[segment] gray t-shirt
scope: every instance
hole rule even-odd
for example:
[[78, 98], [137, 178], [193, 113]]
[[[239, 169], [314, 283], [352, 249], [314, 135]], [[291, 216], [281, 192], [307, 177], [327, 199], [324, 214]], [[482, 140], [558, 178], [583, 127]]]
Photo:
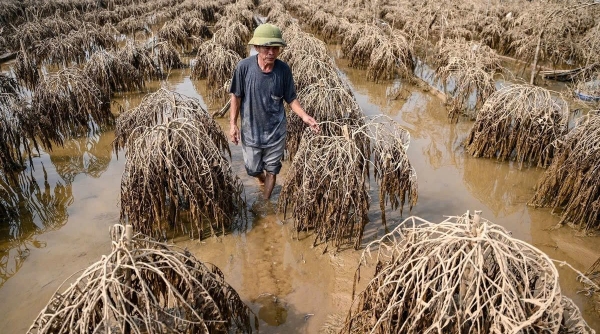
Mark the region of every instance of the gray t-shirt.
[[286, 129], [286, 119], [283, 101], [290, 103], [297, 98], [292, 73], [288, 65], [282, 61], [277, 59], [271, 72], [263, 73], [258, 64], [257, 55], [243, 59], [238, 63], [231, 82], [230, 92], [241, 98], [240, 114], [241, 120], [241, 141], [246, 146], [265, 148], [275, 145], [285, 139]]

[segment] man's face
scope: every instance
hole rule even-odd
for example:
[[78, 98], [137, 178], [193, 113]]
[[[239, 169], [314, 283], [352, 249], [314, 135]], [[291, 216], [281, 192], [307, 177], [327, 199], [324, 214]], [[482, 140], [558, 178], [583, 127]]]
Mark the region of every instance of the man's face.
[[256, 49], [258, 53], [258, 57], [260, 57], [262, 61], [263, 62], [268, 65], [272, 65], [280, 53], [281, 51], [281, 47], [279, 46], [256, 46]]

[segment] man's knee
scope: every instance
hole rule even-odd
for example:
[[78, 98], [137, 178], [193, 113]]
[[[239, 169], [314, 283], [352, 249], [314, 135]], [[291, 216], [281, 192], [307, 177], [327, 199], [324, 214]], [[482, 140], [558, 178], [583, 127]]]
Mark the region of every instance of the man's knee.
[[264, 164], [264, 170], [265, 170], [269, 173], [275, 175], [279, 174], [280, 171], [282, 167], [281, 159], [279, 161], [275, 163], [275, 162]]
[[244, 164], [247, 174], [254, 177], [258, 176], [259, 174], [263, 172], [263, 168], [262, 155], [261, 150], [251, 147], [246, 146], [242, 146], [242, 150], [243, 154]]
[[246, 171], [249, 176], [256, 177], [264, 173], [264, 168], [261, 166], [255, 167], [257, 166], [250, 167], [247, 165], [245, 165], [245, 167]]
[[275, 146], [266, 149], [263, 159], [264, 169], [271, 174], [276, 175], [280, 172], [282, 165], [282, 160], [285, 148], [285, 140], [283, 140]]

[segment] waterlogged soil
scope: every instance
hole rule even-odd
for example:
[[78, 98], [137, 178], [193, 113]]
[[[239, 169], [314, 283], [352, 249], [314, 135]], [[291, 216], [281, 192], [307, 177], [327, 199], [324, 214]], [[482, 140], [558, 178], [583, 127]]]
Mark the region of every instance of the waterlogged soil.
[[[484, 217], [510, 230], [515, 237], [531, 243], [558, 261], [564, 261], [583, 272], [600, 256], [598, 237], [583, 236], [569, 227], [552, 229], [560, 220], [547, 209], [535, 209], [525, 204], [533, 195], [535, 184], [543, 175], [544, 169], [522, 167], [506, 162], [471, 158], [461, 146], [473, 122], [463, 120], [453, 125], [448, 122], [444, 105], [438, 96], [424, 89], [390, 82], [379, 84], [365, 81], [365, 71], [349, 69], [345, 61], [337, 59], [337, 64], [352, 87], [359, 103], [367, 115], [386, 114], [410, 131], [411, 139], [408, 155], [418, 175], [418, 202], [411, 212], [386, 211], [390, 229], [412, 214], [436, 223], [443, 220], [445, 216], [460, 215], [469, 210], [482, 210]], [[125, 157], [121, 151], [118, 158], [111, 146], [115, 133], [108, 131], [94, 137], [77, 140], [34, 159], [34, 170], [25, 171], [38, 181], [23, 196], [23, 205], [32, 215], [24, 218], [20, 228], [0, 230], [0, 333], [24, 333], [62, 282], [98, 260], [110, 251], [109, 227], [119, 222], [120, 178], [124, 168]], [[249, 213], [248, 229], [200, 241], [181, 236], [171, 241], [193, 253], [199, 260], [214, 263], [223, 271], [226, 279], [259, 318], [261, 333], [306, 333], [329, 332], [343, 319], [351, 303], [353, 282], [361, 251], [346, 249], [336, 252], [321, 245], [313, 246], [314, 235], [294, 232], [292, 221], [275, 212], [276, 202], [290, 164], [285, 162], [270, 202], [260, 200], [261, 186], [245, 174], [240, 147], [231, 145], [233, 168], [244, 184]], [[599, 331], [600, 321], [589, 298], [577, 293], [581, 286], [572, 270], [559, 266], [561, 287], [564, 293], [575, 301], [592, 327]], [[203, 81], [190, 81], [189, 70], [173, 71], [167, 82], [151, 84], [150, 91], [162, 86], [201, 100], [206, 94]], [[376, 183], [370, 183], [371, 206], [364, 244], [385, 234], [381, 224]], [[125, 109], [134, 108], [145, 94], [137, 93], [115, 98]], [[405, 90], [397, 100], [388, 99], [385, 91], [400, 85]], [[358, 290], [364, 287], [373, 270], [362, 271]], [[220, 103], [208, 103], [209, 112], [220, 109]], [[227, 119], [218, 119], [219, 124], [228, 131]]]

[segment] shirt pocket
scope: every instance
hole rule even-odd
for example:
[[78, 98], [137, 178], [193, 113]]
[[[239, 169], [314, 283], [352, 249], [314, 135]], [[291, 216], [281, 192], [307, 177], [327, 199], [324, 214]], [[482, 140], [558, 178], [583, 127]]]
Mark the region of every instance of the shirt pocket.
[[282, 100], [284, 96], [284, 89], [282, 80], [280, 80], [279, 76], [275, 75], [274, 75], [272, 83], [271, 90], [270, 94], [272, 99], [275, 103], [280, 103]]
[[275, 80], [272, 87], [271, 86], [271, 91], [270, 95], [272, 103], [272, 108], [274, 112], [277, 112], [280, 108], [281, 105], [283, 101], [283, 88], [280, 83], [276, 80]]

